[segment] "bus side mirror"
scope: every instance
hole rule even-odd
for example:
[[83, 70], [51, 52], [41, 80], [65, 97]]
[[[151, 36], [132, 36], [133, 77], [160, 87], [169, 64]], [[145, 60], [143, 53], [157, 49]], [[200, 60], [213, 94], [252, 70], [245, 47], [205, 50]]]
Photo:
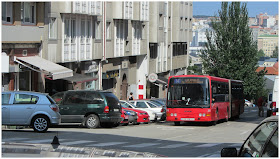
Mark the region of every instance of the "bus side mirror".
[[232, 147], [225, 147], [227, 148], [223, 148], [221, 151], [221, 157], [237, 157], [237, 149]]

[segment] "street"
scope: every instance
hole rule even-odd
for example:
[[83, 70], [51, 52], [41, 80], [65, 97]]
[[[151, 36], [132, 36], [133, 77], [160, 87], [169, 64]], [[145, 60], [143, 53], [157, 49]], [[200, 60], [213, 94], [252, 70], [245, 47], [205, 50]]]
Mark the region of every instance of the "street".
[[235, 147], [239, 148], [247, 137], [264, 117], [258, 117], [258, 108], [246, 107], [244, 113], [237, 120], [219, 123], [214, 126], [199, 123], [189, 124], [185, 123], [175, 127], [173, 122], [161, 122], [136, 125], [121, 126], [114, 128], [101, 128], [93, 129], [81, 128], [77, 125], [62, 125], [54, 128], [50, 128], [46, 133], [36, 133], [30, 128], [11, 130], [2, 130], [2, 143], [23, 143], [46, 144], [50, 144], [56, 135], [59, 139], [60, 145], [65, 145], [75, 147], [94, 147], [104, 149], [122, 150], [153, 153], [169, 157], [220, 157], [220, 150], [224, 147]]

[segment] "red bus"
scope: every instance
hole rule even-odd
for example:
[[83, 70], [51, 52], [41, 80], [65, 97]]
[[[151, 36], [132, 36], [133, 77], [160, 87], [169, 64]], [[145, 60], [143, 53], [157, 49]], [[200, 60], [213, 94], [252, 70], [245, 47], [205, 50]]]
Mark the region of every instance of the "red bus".
[[182, 75], [178, 76], [170, 76], [168, 82], [167, 106], [166, 115], [166, 121], [173, 121], [176, 125], [180, 125], [180, 122], [210, 122], [215, 125], [218, 121], [222, 119], [226, 121], [230, 118], [234, 118], [237, 117], [244, 112], [244, 106], [243, 85], [242, 81], [228, 79], [216, 77], [205, 75]]

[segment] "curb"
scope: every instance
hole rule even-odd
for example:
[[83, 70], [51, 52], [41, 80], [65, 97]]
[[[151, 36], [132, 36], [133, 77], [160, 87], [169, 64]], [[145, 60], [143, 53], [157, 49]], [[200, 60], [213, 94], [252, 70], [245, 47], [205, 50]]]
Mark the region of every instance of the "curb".
[[139, 158], [145, 158], [166, 157], [160, 155], [147, 152], [140, 152], [121, 150], [112, 150], [114, 149], [109, 150], [101, 149], [93, 147], [72, 147], [63, 145], [41, 144], [37, 144], [15, 143], [10, 143], [2, 142], [2, 157], [58, 157], [56, 158], [64, 157], [72, 157], [79, 158], [84, 157], [88, 158], [97, 157], [118, 157]]

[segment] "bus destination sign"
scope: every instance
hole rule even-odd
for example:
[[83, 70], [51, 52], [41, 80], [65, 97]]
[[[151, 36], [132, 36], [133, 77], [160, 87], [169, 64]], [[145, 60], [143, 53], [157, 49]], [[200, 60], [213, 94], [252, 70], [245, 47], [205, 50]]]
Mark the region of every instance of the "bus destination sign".
[[176, 78], [178, 79], [174, 79], [173, 84], [203, 84], [204, 82], [204, 80], [203, 79], [195, 78]]

